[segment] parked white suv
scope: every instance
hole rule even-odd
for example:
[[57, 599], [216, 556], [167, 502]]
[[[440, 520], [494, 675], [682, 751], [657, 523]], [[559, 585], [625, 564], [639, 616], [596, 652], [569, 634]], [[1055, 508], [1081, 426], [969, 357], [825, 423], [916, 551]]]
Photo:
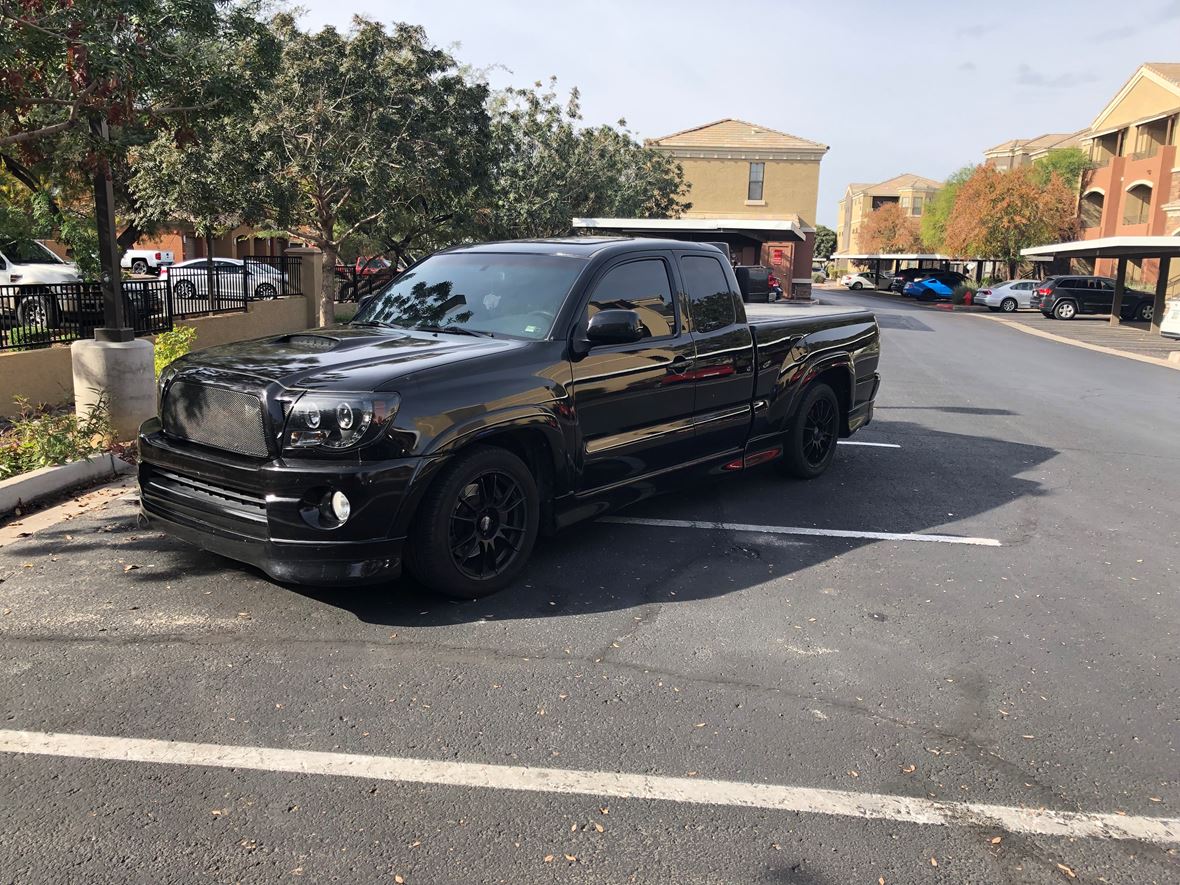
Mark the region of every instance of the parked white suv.
[[142, 275], [152, 271], [158, 274], [161, 268], [174, 264], [174, 252], [165, 250], [145, 249], [130, 249], [125, 251], [120, 261], [120, 267], [129, 269], [135, 274]]

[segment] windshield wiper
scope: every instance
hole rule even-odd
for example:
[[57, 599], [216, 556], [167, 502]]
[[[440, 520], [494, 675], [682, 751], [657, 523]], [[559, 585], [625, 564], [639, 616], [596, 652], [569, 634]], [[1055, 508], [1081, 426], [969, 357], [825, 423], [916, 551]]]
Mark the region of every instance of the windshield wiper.
[[374, 320], [364, 320], [362, 321], [350, 321], [348, 324], [352, 326], [365, 327], [399, 328], [397, 326], [391, 323]]
[[420, 324], [411, 327], [416, 330], [434, 333], [446, 333], [461, 334], [476, 337], [494, 338], [493, 334], [489, 332], [458, 326], [446, 326], [436, 325]]

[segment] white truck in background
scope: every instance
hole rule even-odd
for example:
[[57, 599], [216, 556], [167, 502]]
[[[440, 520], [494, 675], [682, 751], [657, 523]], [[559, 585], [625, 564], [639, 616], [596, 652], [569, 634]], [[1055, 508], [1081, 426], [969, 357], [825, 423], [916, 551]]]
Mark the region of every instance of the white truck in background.
[[133, 274], [142, 275], [152, 273], [158, 275], [161, 267], [166, 267], [174, 264], [174, 255], [171, 251], [152, 249], [130, 249], [125, 251], [120, 261], [120, 266], [125, 269], [130, 269]]

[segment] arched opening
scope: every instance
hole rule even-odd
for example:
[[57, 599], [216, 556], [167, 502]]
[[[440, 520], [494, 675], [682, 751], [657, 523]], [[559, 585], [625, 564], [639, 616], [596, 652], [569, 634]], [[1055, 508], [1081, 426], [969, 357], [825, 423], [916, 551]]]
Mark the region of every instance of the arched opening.
[[1081, 219], [1083, 228], [1091, 228], [1098, 227], [1101, 223], [1104, 206], [1105, 196], [1100, 190], [1091, 190], [1082, 197], [1081, 204]]
[[1152, 191], [1150, 184], [1144, 183], [1137, 183], [1129, 188], [1126, 193], [1124, 219], [1124, 224], [1143, 224], [1148, 222], [1150, 218]]

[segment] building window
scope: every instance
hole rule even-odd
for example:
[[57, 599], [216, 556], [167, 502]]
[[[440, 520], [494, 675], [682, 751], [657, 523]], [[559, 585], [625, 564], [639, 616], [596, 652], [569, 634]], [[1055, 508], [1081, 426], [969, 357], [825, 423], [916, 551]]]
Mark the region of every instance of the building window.
[[924, 198], [918, 194], [913, 197], [912, 213], [914, 216], [918, 216], [922, 215]]
[[1152, 189], [1148, 184], [1137, 184], [1128, 190], [1126, 195], [1124, 220], [1124, 224], [1144, 224], [1150, 220]]
[[759, 201], [763, 200], [763, 189], [765, 164], [761, 162], [750, 162], [749, 167], [748, 194], [747, 200], [752, 201]]

